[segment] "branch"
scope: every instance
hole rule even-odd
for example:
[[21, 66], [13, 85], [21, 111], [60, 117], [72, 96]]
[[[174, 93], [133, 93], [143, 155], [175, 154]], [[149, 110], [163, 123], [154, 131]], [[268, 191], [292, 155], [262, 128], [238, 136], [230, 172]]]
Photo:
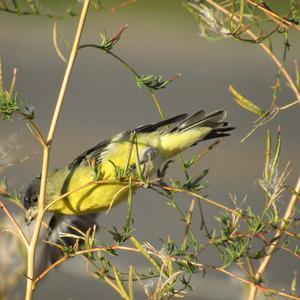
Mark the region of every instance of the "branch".
[[38, 212], [31, 242], [30, 243], [28, 251], [27, 272], [27, 277], [26, 300], [31, 300], [33, 296], [33, 283], [35, 264], [35, 254], [44, 214], [45, 198], [46, 189], [46, 185], [51, 144], [53, 139], [58, 120], [63, 102], [67, 87], [69, 82], [72, 69], [75, 61], [79, 43], [80, 39], [83, 29], [89, 6], [90, 0], [85, 0], [82, 10], [77, 30], [68, 63], [65, 73], [53, 116], [48, 135], [47, 140], [47, 144], [43, 148], [43, 161], [41, 183], [40, 191], [40, 195], [38, 203]]
[[[94, 44], [85, 44], [79, 46], [78, 50], [85, 48], [95, 48], [101, 50], [115, 58], [118, 61], [130, 71], [136, 78], [140, 78], [141, 77], [139, 73], [130, 65], [123, 59], [119, 56], [117, 55], [113, 52], [109, 50], [104, 51], [102, 47], [98, 45]], [[154, 102], [160, 116], [162, 120], [165, 120], [165, 117], [160, 105], [159, 101], [155, 93], [151, 87], [146, 86]], [[120, 29], [121, 34], [124, 30], [123, 28], [127, 28], [127, 26]]]
[[50, 143], [53, 138], [56, 128], [61, 109], [66, 91], [70, 78], [73, 67], [77, 54], [78, 48], [84, 25], [89, 5], [90, 1], [91, 0], [85, 0], [82, 10], [80, 18], [79, 23], [75, 37], [67, 66], [63, 80], [59, 95], [57, 101], [53, 117], [47, 139], [47, 142]]
[[0, 201], [0, 208], [3, 209], [4, 212], [13, 224], [15, 227], [23, 243], [27, 249], [27, 251], [29, 247], [29, 243], [25, 235], [17, 222], [13, 216], [9, 211], [1, 200]]
[[[260, 47], [266, 52], [278, 67], [279, 68], [286, 79], [286, 80], [290, 86], [290, 87], [294, 93], [298, 102], [300, 103], [300, 93], [298, 90], [297, 86], [296, 86], [287, 70], [283, 67], [281, 62], [266, 45], [262, 42], [258, 44], [260, 45]], [[239, 24], [239, 18], [234, 15], [231, 13], [226, 9], [220, 5], [214, 2], [214, 0], [204, 0], [209, 4], [214, 7], [236, 23]], [[248, 29], [244, 31], [247, 34], [256, 41], [259, 38], [249, 29]], [[243, 24], [240, 25], [243, 26]]]
[[215, 201], [202, 196], [196, 193], [188, 191], [183, 189], [175, 188], [167, 186], [158, 186], [167, 191], [182, 193], [185, 193], [193, 197], [195, 197], [206, 202], [223, 209], [226, 211], [230, 212], [235, 215], [238, 216], [242, 216], [240, 215], [242, 214], [237, 211], [221, 204]]
[[252, 0], [247, 0], [248, 3], [256, 7], [262, 11], [272, 19], [278, 24], [286, 28], [287, 27], [292, 27], [300, 31], [300, 27], [298, 26], [294, 23], [282, 17], [258, 3]]
[[[254, 278], [253, 278], [255, 282], [253, 285], [252, 283], [250, 290], [248, 298], [248, 300], [254, 300], [256, 296], [257, 291], [257, 287], [256, 282], [260, 281], [268, 266], [273, 255], [276, 250], [280, 240], [285, 231], [286, 226], [289, 224], [290, 220], [294, 214], [296, 205], [298, 201], [298, 198], [294, 193], [290, 201], [283, 218], [278, 229], [275, 233], [273, 240], [273, 242], [267, 250], [267, 256], [265, 256], [260, 265], [256, 273]], [[300, 191], [300, 177], [299, 177], [295, 190], [298, 194]]]
[[[68, 259], [76, 256], [96, 252], [105, 252], [113, 250], [120, 250], [127, 251], [135, 253], [140, 253], [140, 251], [136, 248], [124, 246], [117, 245], [113, 245], [108, 247], [97, 247], [89, 249], [77, 251], [69, 256], [65, 256], [58, 260], [50, 266], [43, 272], [34, 280], [34, 286], [49, 273], [53, 269], [61, 264]], [[248, 285], [254, 284], [252, 282], [238, 275], [226, 270], [225, 268], [211, 265], [207, 265], [193, 262], [189, 261], [189, 263], [195, 266], [198, 270], [211, 269], [223, 273]], [[149, 255], [153, 255], [161, 259], [169, 259], [173, 262], [182, 263], [180, 264], [185, 264], [188, 262], [184, 259], [181, 259], [173, 256], [163, 255], [158, 251], [153, 251], [146, 249], [145, 250]], [[265, 292], [267, 292], [285, 297], [289, 299], [299, 300], [299, 297], [279, 291], [267, 288], [261, 285], [258, 285], [257, 288]]]

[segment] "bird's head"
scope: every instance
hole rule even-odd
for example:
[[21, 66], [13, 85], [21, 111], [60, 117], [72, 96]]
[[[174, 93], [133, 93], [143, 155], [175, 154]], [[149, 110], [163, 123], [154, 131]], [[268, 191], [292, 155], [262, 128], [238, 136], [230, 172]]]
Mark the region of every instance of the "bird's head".
[[34, 178], [34, 179], [29, 185], [25, 193], [23, 200], [23, 205], [26, 211], [25, 212], [25, 222], [28, 226], [32, 220], [37, 216], [37, 207], [39, 196], [40, 188], [41, 176], [38, 176]]

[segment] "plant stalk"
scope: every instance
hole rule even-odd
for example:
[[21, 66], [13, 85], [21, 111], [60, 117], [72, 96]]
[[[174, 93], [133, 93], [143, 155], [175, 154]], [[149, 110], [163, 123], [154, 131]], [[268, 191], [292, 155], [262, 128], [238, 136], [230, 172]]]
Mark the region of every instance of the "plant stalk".
[[38, 212], [32, 238], [29, 245], [27, 255], [28, 256], [27, 263], [27, 275], [26, 300], [31, 300], [33, 297], [34, 288], [33, 285], [34, 280], [35, 258], [36, 249], [42, 224], [44, 212], [45, 202], [46, 186], [50, 153], [51, 145], [55, 132], [57, 125], [58, 120], [70, 77], [75, 60], [81, 36], [85, 22], [90, 2], [90, 0], [85, 0], [83, 6], [77, 29], [75, 37], [70, 55], [65, 73], [58, 98], [49, 131], [47, 139], [47, 143], [43, 145], [43, 159], [41, 181], [40, 192], [38, 204]]
[[[283, 218], [280, 224], [280, 226], [276, 232], [273, 239], [274, 240], [267, 250], [267, 254], [261, 262], [259, 267], [255, 275], [254, 280], [256, 282], [258, 282], [262, 277], [265, 272], [278, 245], [280, 241], [281, 237], [285, 231], [286, 226], [289, 224], [289, 221], [292, 217], [295, 211], [295, 208], [298, 201], [298, 197], [294, 194], [291, 198], [290, 201]], [[250, 291], [248, 296], [248, 300], [255, 300], [257, 292], [257, 286], [258, 285], [254, 284], [250, 286]], [[300, 176], [296, 185], [295, 191], [298, 193], [300, 192]]]

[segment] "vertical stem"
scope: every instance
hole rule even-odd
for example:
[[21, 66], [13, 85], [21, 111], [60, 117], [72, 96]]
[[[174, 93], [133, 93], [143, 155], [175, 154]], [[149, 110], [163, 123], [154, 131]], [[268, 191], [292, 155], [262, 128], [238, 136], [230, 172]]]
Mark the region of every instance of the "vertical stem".
[[[295, 195], [293, 195], [290, 201], [283, 218], [278, 229], [275, 234], [273, 239], [274, 241], [269, 247], [267, 250], [267, 256], [265, 256], [260, 265], [256, 273], [254, 278], [255, 282], [259, 281], [265, 272], [275, 250], [276, 250], [279, 243], [280, 239], [284, 232], [287, 224], [288, 224], [294, 213], [296, 205], [298, 201], [298, 197]], [[248, 300], [255, 300], [257, 291], [257, 287], [254, 283], [250, 288], [250, 291], [248, 296]], [[298, 194], [300, 191], [300, 178], [299, 176], [298, 181], [295, 190]]]
[[40, 231], [43, 217], [44, 206], [45, 200], [46, 182], [48, 171], [49, 156], [50, 152], [50, 146], [44, 148], [43, 154], [42, 175], [41, 182], [40, 195], [38, 203], [38, 213], [31, 241], [28, 249], [27, 268], [27, 279], [26, 296], [25, 300], [31, 300], [33, 296], [33, 288], [32, 288], [34, 276], [36, 244], [37, 244]]
[[70, 77], [73, 66], [73, 65], [75, 61], [80, 40], [84, 25], [89, 5], [90, 1], [91, 0], [85, 0], [82, 10], [77, 30], [74, 40], [73, 45], [65, 73], [59, 95], [57, 101], [52, 121], [50, 127], [47, 140], [50, 144], [56, 129], [57, 123], [60, 113], [64, 98], [66, 90]]
[[50, 153], [51, 145], [54, 135], [63, 102], [66, 91], [70, 78], [71, 73], [76, 57], [77, 52], [87, 13], [90, 1], [91, 0], [85, 0], [82, 10], [74, 41], [65, 73], [55, 109], [49, 131], [47, 141], [47, 143], [43, 145], [43, 155], [42, 174], [41, 179], [40, 194], [38, 204], [38, 212], [34, 229], [31, 241], [28, 248], [27, 271], [27, 280], [26, 295], [25, 300], [31, 300], [33, 297], [33, 290], [34, 292], [33, 284], [34, 280], [35, 258], [36, 248], [38, 241], [43, 219], [45, 203], [46, 186]]

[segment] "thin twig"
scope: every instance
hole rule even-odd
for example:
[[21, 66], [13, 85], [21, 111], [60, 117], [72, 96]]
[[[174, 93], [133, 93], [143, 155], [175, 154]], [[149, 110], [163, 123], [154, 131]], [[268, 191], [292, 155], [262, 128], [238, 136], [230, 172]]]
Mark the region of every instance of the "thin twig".
[[279, 110], [284, 110], [289, 108], [297, 104], [299, 104], [299, 101], [297, 100], [295, 101], [294, 101], [290, 103], [283, 106], [278, 107]]
[[[131, 72], [132, 72], [135, 77], [139, 78], [141, 77], [139, 73], [130, 65], [124, 60], [113, 52], [111, 51], [104, 51], [106, 53], [110, 55], [116, 59], [117, 60]], [[150, 87], [146, 86], [152, 98], [159, 113], [162, 120], [165, 120], [165, 117], [160, 105], [159, 100], [158, 100], [156, 95], [152, 89]], [[95, 48], [103, 51], [103, 48], [101, 46], [94, 44], [85, 44], [79, 46], [78, 50], [86, 48]]]
[[4, 212], [13, 224], [17, 231], [17, 232], [26, 248], [28, 249], [29, 245], [29, 243], [26, 237], [18, 223], [8, 209], [7, 209], [2, 200], [0, 200], [0, 207]]
[[67, 66], [63, 80], [59, 95], [57, 101], [53, 117], [47, 139], [47, 142], [50, 143], [54, 135], [56, 128], [61, 109], [66, 91], [70, 78], [73, 67], [77, 54], [78, 48], [84, 25], [89, 5], [90, 1], [91, 0], [85, 0], [82, 10], [80, 18], [79, 23], [75, 37]]
[[[290, 86], [290, 87], [294, 93], [298, 102], [300, 103], [300, 93], [298, 90], [297, 86], [296, 86], [287, 70], [283, 67], [281, 62], [268, 47], [265, 43], [261, 42], [259, 45], [270, 57], [278, 67], [279, 68], [286, 79], [286, 80]], [[208, 3], [237, 23], [239, 22], [239, 19], [231, 13], [226, 9], [217, 3], [216, 4], [214, 0], [204, 0]], [[256, 40], [259, 38], [249, 29], [248, 29], [244, 32], [247, 34], [254, 40]]]
[[65, 63], [67, 63], [67, 60], [61, 51], [58, 45], [57, 36], [57, 20], [55, 20], [53, 26], [53, 41], [54, 47], [56, 51], [57, 54], [61, 60]]
[[49, 156], [49, 152], [50, 148], [47, 147], [43, 149], [43, 155], [42, 174], [41, 181], [40, 194], [38, 204], [38, 212], [35, 225], [33, 232], [32, 239], [31, 239], [27, 253], [27, 280], [26, 295], [25, 300], [31, 300], [33, 297], [33, 290], [32, 285], [34, 276], [35, 262], [35, 254], [39, 236], [42, 225], [43, 217], [43, 211], [45, 200], [46, 187], [46, 183], [48, 171]]
[[33, 120], [26, 118], [25, 120], [28, 127], [30, 131], [40, 144], [45, 148], [47, 146], [46, 143], [46, 142], [42, 134], [37, 126]]
[[212, 200], [200, 195], [193, 192], [178, 188], [171, 187], [167, 186], [159, 186], [163, 189], [167, 191], [182, 193], [184, 193], [190, 195], [206, 202], [223, 209], [234, 214], [234, 215], [241, 216], [241, 214], [237, 211], [219, 203], [213, 200]]
[[[53, 269], [61, 264], [68, 259], [79, 255], [86, 254], [94, 252], [105, 252], [113, 250], [120, 250], [132, 252], [137, 253], [141, 253], [137, 248], [115, 245], [107, 247], [99, 247], [83, 250], [78, 251], [74, 253], [69, 256], [65, 256], [58, 260], [50, 266], [43, 272], [34, 280], [34, 286], [49, 273]], [[253, 282], [242, 277], [229, 271], [224, 268], [211, 265], [207, 265], [193, 262], [189, 261], [189, 263], [193, 265], [199, 269], [199, 270], [210, 269], [223, 273], [248, 285], [254, 284]], [[161, 259], [166, 258], [170, 259], [173, 262], [177, 262], [182, 264], [186, 264], [188, 262], [184, 259], [181, 259], [173, 256], [163, 255], [158, 251], [153, 251], [145, 249], [147, 253], [155, 256]], [[299, 300], [300, 298], [296, 296], [279, 291], [267, 288], [261, 285], [257, 285], [258, 289], [285, 297], [289, 299]]]
[[267, 15], [272, 18], [275, 22], [277, 21], [280, 25], [286, 28], [290, 26], [300, 31], [300, 27], [298, 26], [294, 23], [282, 17], [270, 10], [258, 3], [252, 0], [247, 0], [247, 2], [256, 7], [262, 11]]

